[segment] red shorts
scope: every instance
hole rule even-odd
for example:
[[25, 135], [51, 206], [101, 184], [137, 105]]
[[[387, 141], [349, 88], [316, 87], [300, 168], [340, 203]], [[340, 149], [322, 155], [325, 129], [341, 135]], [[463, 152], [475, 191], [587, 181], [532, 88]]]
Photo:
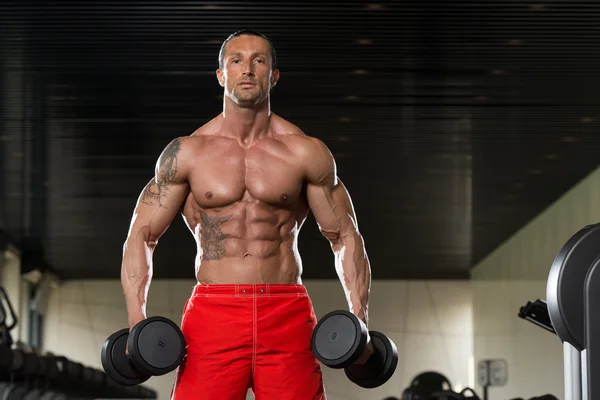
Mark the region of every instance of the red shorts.
[[182, 319], [182, 330], [187, 343], [187, 356], [178, 368], [171, 400], [205, 399], [216, 400], [244, 400], [249, 387], [257, 400], [326, 400], [320, 365], [312, 353], [310, 339], [317, 320], [311, 303], [304, 285], [211, 285], [196, 285], [185, 306]]

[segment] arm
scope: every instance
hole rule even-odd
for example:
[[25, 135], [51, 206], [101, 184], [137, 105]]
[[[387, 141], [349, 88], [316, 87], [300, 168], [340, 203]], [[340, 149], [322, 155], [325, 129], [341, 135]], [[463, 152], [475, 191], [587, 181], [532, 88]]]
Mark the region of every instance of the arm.
[[148, 183], [137, 200], [129, 230], [123, 249], [123, 257], [121, 271], [121, 281], [126, 303], [130, 330], [135, 324], [146, 318], [146, 308], [147, 294], [152, 276], [152, 256], [159, 239], [171, 223], [180, 208], [188, 193], [187, 172], [185, 149], [186, 138], [179, 138], [172, 141], [163, 151], [156, 164], [155, 175]]
[[349, 310], [359, 318], [368, 326], [368, 307], [371, 279], [370, 264], [366, 252], [363, 239], [359, 231], [356, 217], [350, 196], [342, 183], [337, 176], [335, 162], [332, 155], [323, 143], [317, 139], [311, 138], [311, 142], [307, 165], [307, 193], [309, 205], [321, 232], [329, 241], [334, 254], [336, 270], [342, 284], [349, 306]]

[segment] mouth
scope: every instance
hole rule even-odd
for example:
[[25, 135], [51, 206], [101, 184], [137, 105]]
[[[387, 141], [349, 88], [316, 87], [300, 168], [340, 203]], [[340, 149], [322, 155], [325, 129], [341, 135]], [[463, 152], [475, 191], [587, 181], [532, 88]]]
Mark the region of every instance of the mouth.
[[239, 84], [239, 86], [246, 87], [250, 87], [255, 86], [255, 84], [251, 82], [243, 82]]

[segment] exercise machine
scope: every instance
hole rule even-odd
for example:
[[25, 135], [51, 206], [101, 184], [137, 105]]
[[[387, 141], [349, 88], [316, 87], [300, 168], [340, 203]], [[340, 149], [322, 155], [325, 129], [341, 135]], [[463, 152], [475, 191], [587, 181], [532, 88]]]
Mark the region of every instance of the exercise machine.
[[600, 344], [596, 345], [595, 340], [600, 337], [600, 224], [586, 226], [573, 235], [562, 247], [553, 262], [549, 272], [546, 290], [546, 301], [538, 299], [521, 308], [519, 316], [557, 335], [563, 344], [565, 400], [591, 400], [600, 399]]

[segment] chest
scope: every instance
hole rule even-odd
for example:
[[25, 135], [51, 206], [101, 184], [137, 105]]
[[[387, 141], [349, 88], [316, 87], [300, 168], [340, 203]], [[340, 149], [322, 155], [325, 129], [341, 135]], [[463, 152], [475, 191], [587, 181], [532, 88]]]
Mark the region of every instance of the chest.
[[298, 163], [291, 152], [284, 147], [270, 146], [254, 146], [248, 149], [237, 146], [219, 147], [206, 152], [193, 161], [190, 179], [191, 191], [197, 203], [204, 208], [227, 206], [237, 201], [255, 199], [265, 203], [280, 206], [293, 204], [301, 193], [304, 180], [303, 168]]

